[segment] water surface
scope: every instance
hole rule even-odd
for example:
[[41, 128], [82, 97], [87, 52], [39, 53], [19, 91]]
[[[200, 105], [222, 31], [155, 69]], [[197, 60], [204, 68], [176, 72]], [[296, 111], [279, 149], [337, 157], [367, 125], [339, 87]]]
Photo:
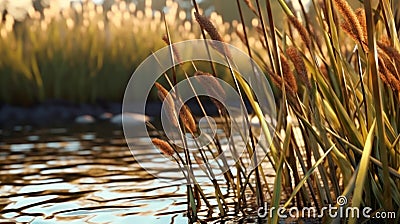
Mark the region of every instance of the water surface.
[[[166, 182], [158, 179], [146, 172], [137, 162], [126, 145], [121, 127], [105, 123], [101, 124], [80, 126], [76, 125], [57, 128], [36, 128], [29, 126], [17, 126], [12, 129], [6, 129], [0, 130], [1, 138], [0, 147], [0, 222], [21, 223], [131, 223], [146, 224], [189, 223], [185, 214], [187, 209], [186, 196], [186, 186], [179, 180], [170, 179]], [[214, 198], [214, 188], [201, 185], [206, 195], [215, 207], [210, 209], [204, 206], [200, 208], [199, 216], [211, 223], [264, 223], [252, 217], [244, 218], [232, 212], [223, 220], [218, 220], [218, 210]], [[136, 148], [140, 153], [135, 154], [137, 160], [160, 167], [160, 176], [172, 176], [169, 174], [180, 171], [173, 168], [167, 168], [160, 165], [160, 155], [143, 143], [140, 138], [135, 141]], [[232, 193], [223, 185], [221, 189], [227, 200], [228, 204], [233, 205]], [[272, 187], [274, 176], [268, 173], [267, 177]], [[248, 212], [254, 214], [254, 209], [249, 208]], [[286, 220], [282, 223], [292, 223]]]
[[[136, 163], [125, 143], [121, 129], [115, 126], [102, 125], [96, 126], [36, 129], [28, 126], [15, 127], [14, 130], [2, 130], [2, 139], [0, 145], [0, 221], [42, 223], [170, 223], [188, 223], [184, 215], [186, 207], [185, 187], [173, 181], [166, 183], [159, 181], [144, 170]], [[143, 155], [147, 156], [150, 160], [157, 157], [147, 153], [143, 147]]]

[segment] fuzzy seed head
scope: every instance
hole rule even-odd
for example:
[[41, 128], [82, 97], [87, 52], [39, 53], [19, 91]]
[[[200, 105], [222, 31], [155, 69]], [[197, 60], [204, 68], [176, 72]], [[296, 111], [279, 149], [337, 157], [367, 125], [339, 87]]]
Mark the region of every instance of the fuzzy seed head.
[[175, 45], [171, 44], [171, 42], [167, 35], [168, 34], [164, 34], [162, 37], [162, 39], [166, 44], [171, 46], [173, 54], [174, 54], [175, 58], [179, 64], [180, 63], [182, 62], [179, 52], [177, 51], [179, 50], [177, 50]]
[[397, 79], [386, 67], [383, 59], [379, 58], [378, 57], [379, 72], [383, 82], [391, 87], [393, 91], [395, 91], [400, 92], [400, 80]]
[[293, 93], [294, 95], [297, 91], [297, 85], [296, 80], [290, 68], [290, 66], [286, 58], [282, 55], [280, 55], [282, 70], [282, 71], [285, 81], [290, 86], [292, 91], [294, 91]]
[[[222, 98], [224, 101], [226, 98], [226, 93], [221, 84], [216, 80], [212, 74], [200, 71], [198, 71], [193, 75], [196, 77], [206, 76], [211, 77], [206, 79], [198, 78], [197, 79], [202, 85], [205, 89], [209, 96], [218, 96]], [[211, 100], [213, 103], [221, 113], [226, 113], [226, 109], [222, 103], [221, 103], [217, 100], [211, 97]]]
[[308, 47], [312, 46], [311, 45], [311, 39], [309, 38], [309, 34], [305, 27], [304, 27], [298, 19], [294, 16], [290, 16], [288, 17], [290, 22], [298, 32], [299, 33], [302, 40], [306, 45]]
[[175, 152], [174, 150], [169, 143], [165, 141], [158, 138], [154, 138], [153, 137], [152, 142], [164, 155], [169, 156], [173, 156]]
[[289, 58], [292, 62], [298, 75], [300, 80], [307, 86], [307, 88], [311, 89], [311, 85], [308, 77], [306, 67], [304, 62], [300, 54], [295, 47], [289, 47], [288, 49], [287, 47], [286, 53]]
[[345, 20], [351, 28], [351, 32], [355, 34], [357, 38], [357, 39], [362, 45], [365, 40], [364, 39], [364, 34], [363, 29], [356, 14], [352, 9], [348, 2], [345, 0], [334, 0], [335, 5]]
[[206, 30], [207, 32], [213, 40], [224, 42], [221, 36], [218, 32], [217, 30], [210, 20], [204, 16], [200, 15], [198, 12], [194, 12], [195, 17], [197, 22], [198, 22], [202, 29]]
[[163, 102], [166, 100], [167, 100], [166, 109], [166, 115], [175, 127], [178, 127], [178, 122], [175, 115], [176, 114], [175, 111], [174, 106], [175, 104], [173, 100], [173, 95], [170, 96], [172, 97], [167, 97], [169, 92], [163, 86], [157, 82], [156, 81], [155, 85], [158, 91], [158, 95], [159, 99]]
[[[211, 39], [216, 41], [223, 42], [224, 42], [223, 38], [221, 36], [218, 32], [217, 30], [210, 20], [206, 17], [201, 15], [197, 12], [194, 12], [195, 17], [201, 28], [206, 31], [210, 35]], [[214, 43], [216, 44], [212, 44], [212, 48], [213, 47], [222, 54], [228, 56], [226, 57], [231, 58], [231, 55], [229, 51], [223, 44], [219, 43]]]
[[196, 121], [195, 120], [189, 107], [185, 104], [184, 103], [180, 111], [179, 115], [182, 122], [186, 129], [187, 130], [191, 133], [195, 133], [197, 129]]
[[363, 32], [363, 36], [364, 40], [365, 40], [369, 39], [366, 37], [368, 36], [367, 34], [367, 30], [365, 10], [363, 8], [359, 8], [357, 9], [356, 9], [355, 13], [360, 24]]
[[386, 41], [382, 42], [377, 42], [378, 47], [382, 49], [382, 50], [387, 56], [395, 61], [395, 65], [397, 69], [400, 69], [400, 52], [396, 49], [390, 45], [391, 44]]

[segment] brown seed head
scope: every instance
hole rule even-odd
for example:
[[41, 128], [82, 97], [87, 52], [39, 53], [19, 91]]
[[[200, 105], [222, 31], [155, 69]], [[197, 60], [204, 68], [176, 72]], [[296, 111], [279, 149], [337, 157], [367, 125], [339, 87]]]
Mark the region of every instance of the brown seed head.
[[394, 75], [389, 72], [384, 63], [384, 60], [380, 58], [378, 58], [379, 71], [381, 78], [383, 82], [391, 87], [393, 91], [395, 91], [400, 92], [400, 82]]
[[[226, 99], [226, 93], [222, 86], [212, 74], [200, 71], [196, 71], [194, 75], [204, 88], [208, 94], [209, 96], [214, 96], [214, 97], [218, 96], [224, 100]], [[222, 103], [221, 103], [217, 100], [215, 98], [211, 97], [211, 100], [221, 113], [226, 113], [226, 110]], [[206, 79], [204, 79], [199, 77], [203, 76], [210, 77]]]
[[[205, 89], [209, 95], [214, 96], [220, 96], [224, 99], [226, 98], [226, 94], [225, 91], [221, 85], [218, 81], [216, 77], [209, 73], [200, 71], [196, 71], [194, 75], [197, 79], [202, 85]], [[209, 78], [201, 78], [201, 76], [207, 77]]]
[[[174, 103], [174, 99], [181, 100], [174, 95], [176, 94], [171, 93], [169, 97], [167, 97], [168, 93], [168, 91], [160, 84], [156, 82], [155, 85], [158, 90], [158, 95], [161, 101], [163, 101], [167, 100], [166, 113], [169, 119], [175, 127], [178, 127], [178, 123], [177, 118], [175, 115], [178, 108], [175, 109], [176, 104]], [[192, 133], [195, 133], [197, 129], [195, 120], [188, 106], [184, 104], [183, 105], [181, 109], [180, 107], [179, 116], [179, 117], [187, 130]]]
[[203, 159], [199, 156], [195, 154], [193, 154], [194, 157], [197, 164], [199, 165], [203, 165], [204, 163]]
[[353, 30], [351, 25], [345, 20], [343, 20], [340, 24], [341, 27], [343, 31], [345, 31], [353, 40], [358, 41], [358, 37], [356, 33], [354, 33], [354, 30]]
[[251, 0], [244, 0], [244, 1], [247, 6], [254, 14], [258, 16], [258, 13], [253, 4]]
[[194, 12], [195, 17], [202, 29], [206, 30], [212, 39], [215, 40], [223, 42], [223, 40], [221, 36], [218, 32], [217, 30], [210, 20], [204, 16], [200, 15], [198, 12]]
[[290, 66], [286, 58], [281, 54], [280, 56], [282, 68], [282, 71], [285, 81], [291, 88], [294, 92], [294, 95], [297, 91], [297, 85], [296, 80], [290, 68]]
[[354, 33], [357, 37], [357, 39], [362, 45], [364, 41], [364, 36], [362, 27], [356, 15], [349, 4], [346, 0], [334, 0], [334, 2], [338, 10], [351, 28], [353, 34]]
[[[224, 42], [223, 38], [221, 36], [218, 32], [217, 30], [210, 20], [206, 17], [201, 15], [197, 12], [194, 12], [194, 13], [196, 20], [199, 24], [202, 29], [207, 31], [207, 32], [210, 36], [212, 40], [218, 41], [220, 42]], [[218, 51], [222, 54], [228, 56], [226, 57], [231, 58], [231, 55], [228, 49], [221, 43], [212, 43], [212, 46]]]
[[301, 38], [307, 47], [310, 48], [311, 44], [311, 39], [309, 38], [309, 34], [305, 27], [304, 27], [298, 19], [294, 16], [288, 16], [288, 18], [290, 22], [298, 32], [299, 33]]
[[172, 51], [175, 57], [175, 61], [176, 59], [178, 63], [181, 63], [182, 61], [179, 53], [177, 49], [176, 50], [176, 46], [172, 44], [172, 46], [170, 41], [171, 40], [169, 40], [167, 35], [165, 35], [167, 34], [163, 35], [162, 39], [167, 45], [171, 45]]
[[162, 85], [157, 82], [155, 84], [156, 89], [157, 88], [159, 95], [160, 100], [163, 101], [165, 100], [165, 98], [168, 94], [168, 90], [165, 89]]
[[391, 60], [387, 57], [383, 55], [381, 57], [383, 61], [385, 66], [391, 74], [395, 76], [398, 79], [400, 79], [400, 77], [396, 68], [392, 61], [393, 60]]
[[[282, 78], [271, 70], [270, 68], [266, 67], [266, 71], [267, 73], [270, 77], [273, 84], [282, 91], [283, 91], [282, 86]], [[285, 86], [286, 90], [293, 96], [295, 96], [295, 93], [293, 89], [289, 86], [287, 82], [286, 81]]]
[[152, 142], [164, 155], [169, 156], [173, 156], [175, 152], [174, 150], [169, 143], [165, 141], [158, 138], [154, 138], [153, 137]]
[[319, 69], [322, 75], [326, 78], [330, 77], [329, 76], [329, 72], [327, 67], [325, 63], [321, 63], [321, 66], [320, 64]]
[[175, 127], [178, 127], [178, 122], [175, 115], [176, 114], [175, 111], [174, 106], [175, 104], [173, 99], [174, 95], [172, 93], [170, 97], [167, 97], [168, 93], [169, 93], [162, 85], [157, 82], [156, 81], [155, 85], [158, 91], [158, 96], [160, 100], [164, 103], [165, 100], [167, 100], [166, 109], [166, 115]]
[[168, 45], [170, 45], [170, 42], [168, 38], [167, 34], [165, 34], [162, 36], [162, 40]]
[[382, 49], [383, 52], [387, 54], [388, 57], [394, 60], [396, 69], [399, 70], [400, 68], [400, 52], [395, 49], [395, 48], [390, 45], [390, 41], [388, 44], [388, 41], [382, 42], [378, 41], [377, 43], [378, 47]]
[[244, 35], [241, 31], [237, 30], [235, 31], [237, 35], [241, 41], [242, 43], [246, 45], [247, 43], [246, 39]]
[[184, 103], [180, 111], [179, 115], [182, 122], [186, 129], [187, 130], [191, 133], [195, 133], [197, 129], [197, 126], [194, 118], [191, 111], [187, 105], [185, 104]]
[[286, 53], [290, 60], [292, 61], [296, 71], [298, 75], [300, 80], [306, 85], [308, 89], [311, 89], [311, 85], [308, 77], [306, 67], [304, 62], [300, 54], [295, 47], [289, 47], [288, 49], [287, 47]]
[[357, 9], [356, 9], [355, 13], [360, 24], [363, 32], [363, 39], [366, 41], [368, 39], [367, 30], [365, 10], [363, 8], [359, 8]]

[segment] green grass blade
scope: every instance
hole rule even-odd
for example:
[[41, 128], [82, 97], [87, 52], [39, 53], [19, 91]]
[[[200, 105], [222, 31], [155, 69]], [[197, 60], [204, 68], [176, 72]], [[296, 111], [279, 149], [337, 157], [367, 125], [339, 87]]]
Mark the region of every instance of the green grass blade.
[[[376, 121], [374, 121], [371, 127], [366, 140], [362, 155], [361, 160], [359, 164], [360, 167], [358, 171], [352, 200], [352, 206], [355, 207], [359, 207], [362, 201], [362, 197], [364, 186], [365, 181], [369, 170], [368, 167], [370, 164], [370, 155], [372, 151], [374, 140]], [[356, 223], [356, 217], [350, 217], [349, 223], [352, 224]]]
[[324, 160], [329, 154], [335, 146], [336, 145], [332, 145], [325, 153], [325, 154], [320, 157], [318, 161], [312, 166], [310, 170], [307, 171], [307, 172], [299, 183], [294, 189], [292, 193], [285, 204], [284, 203], [284, 207], [288, 207], [290, 204], [292, 200], [299, 191], [307, 181], [307, 180], [315, 170]]

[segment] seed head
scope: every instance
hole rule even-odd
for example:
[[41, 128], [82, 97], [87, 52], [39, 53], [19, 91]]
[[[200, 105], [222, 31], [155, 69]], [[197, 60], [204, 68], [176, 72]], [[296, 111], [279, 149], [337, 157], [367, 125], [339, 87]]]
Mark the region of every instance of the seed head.
[[[218, 32], [217, 30], [210, 20], [206, 17], [201, 15], [197, 12], [194, 12], [194, 13], [196, 20], [199, 24], [202, 29], [207, 31], [207, 32], [210, 36], [212, 40], [218, 41], [220, 42], [224, 42], [223, 38], [221, 36]], [[222, 54], [228, 56], [226, 57], [231, 58], [231, 55], [228, 49], [221, 43], [212, 43], [212, 46], [218, 51]]]
[[[202, 85], [210, 97], [211, 96], [218, 96], [224, 100], [226, 99], [226, 93], [222, 86], [212, 74], [200, 71], [196, 71], [194, 75], [197, 79]], [[225, 113], [226, 111], [225, 106], [224, 108], [223, 104], [211, 97], [211, 100], [218, 109], [220, 112]], [[210, 77], [206, 79], [200, 77], [203, 76]]]
[[171, 121], [173, 126], [178, 127], [178, 122], [175, 115], [176, 114], [175, 111], [174, 106], [175, 104], [173, 100], [174, 95], [172, 95], [169, 97], [167, 97], [168, 93], [169, 93], [162, 85], [157, 82], [156, 81], [155, 85], [158, 91], [158, 96], [160, 100], [164, 103], [165, 100], [167, 100], [165, 110], [166, 108], [166, 115], [168, 119], [169, 120]]
[[289, 47], [288, 49], [287, 47], [286, 53], [290, 60], [292, 61], [296, 71], [298, 75], [300, 80], [307, 86], [307, 88], [311, 89], [311, 85], [308, 77], [306, 67], [304, 62], [301, 56], [295, 47]]
[[179, 50], [177, 50], [175, 45], [171, 44], [171, 42], [166, 34], [164, 35], [163, 35], [162, 39], [166, 44], [171, 46], [173, 54], [174, 54], [175, 58], [179, 64], [180, 63], [182, 62], [179, 52], [177, 51]]
[[383, 82], [391, 87], [393, 91], [395, 91], [400, 92], [400, 81], [390, 72], [388, 70], [385, 65], [384, 60], [380, 58], [378, 58], [379, 72]]
[[173, 156], [175, 152], [174, 150], [169, 143], [165, 141], [158, 138], [154, 138], [153, 137], [152, 142], [164, 155], [169, 156]]
[[357, 38], [357, 39], [362, 45], [365, 40], [364, 39], [364, 35], [362, 26], [359, 21], [357, 16], [354, 12], [349, 4], [346, 0], [334, 0], [334, 2], [338, 10], [342, 15], [345, 20], [350, 27], [351, 28], [351, 32], [355, 34]]
[[197, 126], [194, 118], [191, 111], [187, 105], [185, 104], [184, 103], [180, 111], [179, 115], [182, 122], [186, 129], [191, 133], [195, 133], [197, 129]]
[[311, 39], [309, 38], [309, 34], [305, 27], [304, 27], [298, 19], [294, 16], [288, 16], [290, 22], [298, 32], [299, 33], [301, 38], [308, 48], [310, 48], [311, 44]]
[[285, 81], [291, 88], [294, 92], [293, 93], [294, 95], [297, 91], [297, 85], [296, 80], [290, 68], [290, 66], [286, 58], [281, 54], [280, 56], [282, 68], [282, 71]]

